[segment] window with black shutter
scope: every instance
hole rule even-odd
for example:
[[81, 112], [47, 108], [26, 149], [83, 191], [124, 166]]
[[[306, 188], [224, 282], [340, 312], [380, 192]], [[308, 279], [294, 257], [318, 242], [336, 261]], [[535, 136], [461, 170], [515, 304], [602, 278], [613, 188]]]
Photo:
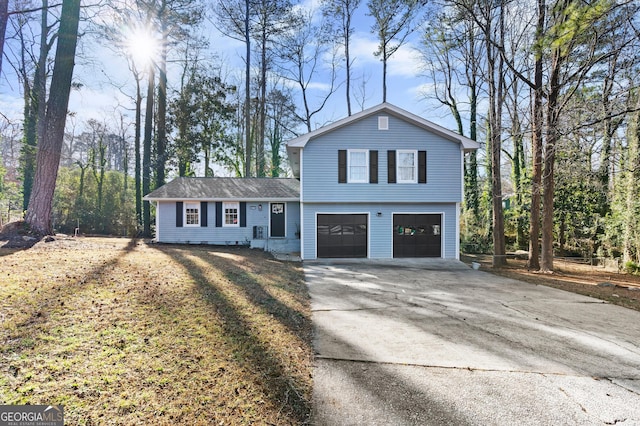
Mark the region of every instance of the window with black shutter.
[[338, 183], [347, 183], [347, 150], [338, 150]]
[[183, 202], [176, 202], [176, 227], [183, 227]]
[[208, 202], [204, 201], [201, 202], [200, 211], [200, 226], [203, 227], [207, 227], [208, 225]]
[[369, 183], [378, 183], [378, 150], [370, 150], [369, 153]]
[[427, 160], [426, 151], [418, 151], [418, 183], [427, 183]]
[[394, 150], [391, 150], [387, 151], [387, 159], [388, 179], [388, 183], [396, 183], [396, 151]]

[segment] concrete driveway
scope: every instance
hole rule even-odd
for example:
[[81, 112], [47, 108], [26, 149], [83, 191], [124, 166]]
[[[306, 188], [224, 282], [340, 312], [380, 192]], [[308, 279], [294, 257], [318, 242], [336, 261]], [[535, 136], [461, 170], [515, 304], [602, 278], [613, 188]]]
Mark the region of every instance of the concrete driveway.
[[640, 313], [579, 295], [499, 277], [471, 269], [458, 261], [412, 260], [391, 262], [359, 261], [316, 261], [304, 263], [305, 276], [310, 290], [315, 332], [314, 346], [317, 358], [314, 370], [313, 423], [317, 425], [524, 425], [640, 425]]

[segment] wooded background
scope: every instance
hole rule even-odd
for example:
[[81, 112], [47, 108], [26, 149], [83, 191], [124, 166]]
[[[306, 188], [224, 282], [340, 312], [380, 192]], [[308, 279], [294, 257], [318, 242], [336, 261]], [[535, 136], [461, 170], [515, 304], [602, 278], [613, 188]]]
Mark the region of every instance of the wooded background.
[[[25, 114], [18, 119], [0, 113], [0, 217], [3, 222], [22, 217], [39, 233], [72, 232], [78, 225], [84, 234], [152, 235], [151, 207], [141, 197], [176, 175], [287, 176], [284, 146], [286, 140], [312, 130], [329, 100], [342, 99], [349, 115], [362, 109], [368, 98], [364, 82], [353, 77], [350, 48], [355, 31], [371, 31], [378, 39], [376, 54], [382, 66], [382, 102], [387, 98], [387, 62], [409, 38], [418, 42], [427, 100], [438, 104], [453, 116], [457, 132], [480, 142], [482, 149], [465, 157], [462, 251], [493, 253], [495, 265], [504, 262], [507, 251], [529, 250], [531, 268], [551, 272], [556, 255], [621, 258], [629, 271], [637, 271], [640, 260], [640, 54], [640, 2], [601, 0], [511, 1], [321, 0], [316, 11], [287, 0], [174, 0], [86, 2], [67, 0], [49, 6], [48, 1], [0, 0], [0, 76], [22, 90]], [[134, 85], [119, 88], [131, 101], [116, 108], [118, 125], [99, 116], [79, 123], [74, 113], [67, 113], [69, 92], [82, 86], [70, 78], [75, 64], [82, 63], [82, 46], [90, 41], [126, 58]], [[214, 53], [215, 47], [232, 39], [245, 44], [243, 75], [231, 75]], [[158, 41], [155, 49], [148, 46], [149, 60], [144, 63], [134, 43], [145, 35]], [[204, 29], [213, 25], [222, 35], [212, 39]], [[321, 82], [325, 89], [321, 97], [309, 94]], [[167, 64], [178, 64], [179, 73], [167, 73]]]

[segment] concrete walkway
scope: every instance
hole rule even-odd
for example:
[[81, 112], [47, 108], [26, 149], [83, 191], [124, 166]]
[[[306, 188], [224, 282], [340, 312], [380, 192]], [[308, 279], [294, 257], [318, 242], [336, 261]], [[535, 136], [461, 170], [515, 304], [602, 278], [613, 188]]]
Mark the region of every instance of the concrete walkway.
[[457, 261], [412, 260], [388, 262], [360, 261], [304, 261], [304, 270], [311, 296], [315, 337], [316, 364], [314, 369], [313, 424], [318, 425], [596, 425], [601, 424], [640, 425], [640, 313], [576, 294], [499, 277], [472, 269]]

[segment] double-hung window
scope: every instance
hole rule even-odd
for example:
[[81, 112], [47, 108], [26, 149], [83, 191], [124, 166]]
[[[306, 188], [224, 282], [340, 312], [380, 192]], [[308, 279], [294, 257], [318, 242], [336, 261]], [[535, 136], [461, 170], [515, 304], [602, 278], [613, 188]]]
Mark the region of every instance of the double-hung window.
[[418, 167], [417, 151], [413, 150], [397, 150], [397, 183], [417, 183], [417, 165]]
[[185, 219], [184, 226], [200, 226], [200, 202], [184, 202], [184, 217]]
[[348, 183], [365, 183], [369, 182], [369, 159], [368, 150], [359, 149], [355, 150], [348, 150]]
[[223, 227], [240, 227], [239, 220], [239, 202], [223, 202]]

